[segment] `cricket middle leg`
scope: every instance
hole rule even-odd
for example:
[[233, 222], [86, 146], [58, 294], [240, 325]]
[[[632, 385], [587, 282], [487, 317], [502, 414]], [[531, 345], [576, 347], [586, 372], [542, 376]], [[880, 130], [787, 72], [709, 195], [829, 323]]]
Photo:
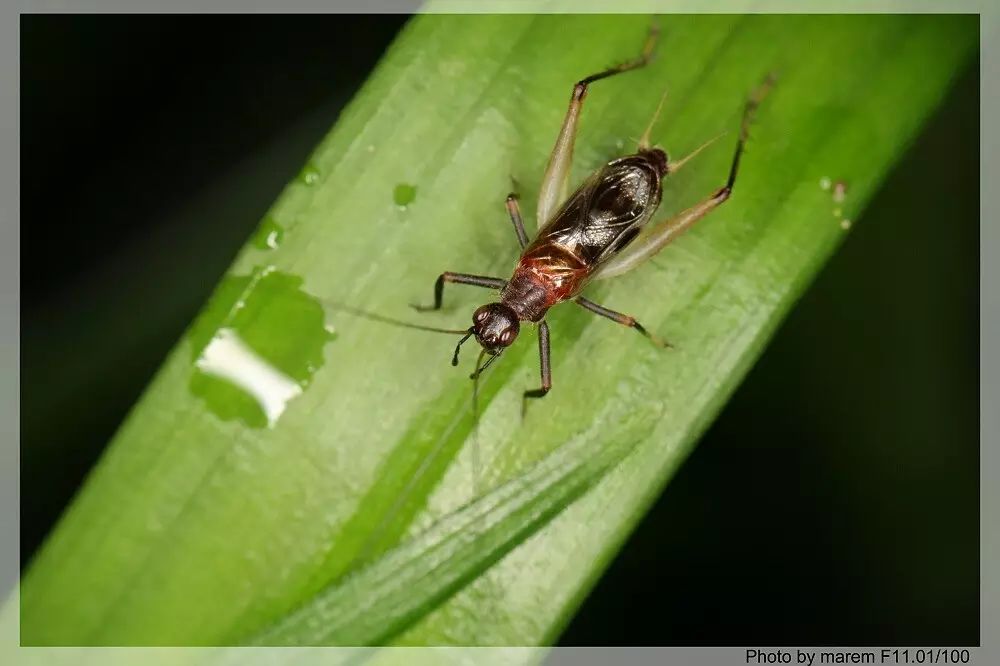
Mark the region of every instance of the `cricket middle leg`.
[[507, 210], [522, 250], [528, 245], [529, 240], [524, 225], [519, 205], [519, 197], [514, 191], [507, 195], [506, 204]]
[[598, 315], [609, 319], [619, 324], [632, 328], [647, 338], [655, 345], [662, 348], [667, 347], [672, 347], [671, 344], [646, 330], [634, 317], [606, 308], [581, 296], [574, 299], [575, 303], [587, 310]]
[[538, 328], [539, 353], [540, 361], [541, 388], [530, 390], [523, 392], [522, 405], [522, 419], [525, 415], [529, 399], [535, 399], [543, 397], [548, 393], [552, 385], [552, 379], [550, 357], [550, 339], [549, 328], [546, 322], [542, 321]]

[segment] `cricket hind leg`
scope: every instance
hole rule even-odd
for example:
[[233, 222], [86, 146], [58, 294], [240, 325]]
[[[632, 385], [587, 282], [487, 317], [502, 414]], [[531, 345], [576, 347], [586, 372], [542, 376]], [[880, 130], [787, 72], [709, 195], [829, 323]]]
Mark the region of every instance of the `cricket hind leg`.
[[573, 300], [576, 304], [593, 313], [611, 320], [619, 324], [632, 328], [648, 339], [655, 345], [662, 348], [668, 348], [673, 346], [670, 343], [651, 333], [633, 317], [604, 307], [583, 297], [578, 297]]
[[757, 108], [774, 83], [775, 78], [772, 73], [754, 91], [747, 100], [742, 116], [739, 135], [726, 183], [704, 200], [674, 216], [659, 223], [640, 236], [638, 240], [619, 255], [608, 261], [595, 275], [595, 279], [603, 279], [624, 273], [642, 263], [654, 255], [675, 238], [730, 198], [737, 176], [741, 159], [749, 133], [749, 127]]
[[418, 311], [432, 311], [441, 309], [443, 298], [443, 290], [445, 282], [476, 286], [486, 288], [502, 289], [506, 285], [507, 281], [501, 278], [449, 272], [444, 272], [437, 278], [434, 288], [434, 304], [430, 306], [412, 304], [411, 307]]
[[655, 22], [650, 28], [648, 36], [640, 55], [634, 59], [581, 79], [574, 86], [569, 106], [556, 142], [544, 173], [538, 199], [536, 223], [539, 229], [548, 221], [559, 205], [566, 198], [577, 128], [582, 106], [590, 84], [602, 79], [643, 67], [650, 61], [659, 33], [659, 26]]

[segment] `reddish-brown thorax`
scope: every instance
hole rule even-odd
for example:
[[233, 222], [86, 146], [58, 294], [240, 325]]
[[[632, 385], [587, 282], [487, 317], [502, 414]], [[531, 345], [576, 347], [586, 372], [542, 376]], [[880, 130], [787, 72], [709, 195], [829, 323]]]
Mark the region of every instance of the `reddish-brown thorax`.
[[501, 301], [517, 313], [519, 319], [537, 322], [543, 318], [549, 308], [578, 294], [583, 288], [593, 268], [566, 248], [550, 241], [542, 240], [530, 244], [523, 253], [511, 279], [501, 293]]

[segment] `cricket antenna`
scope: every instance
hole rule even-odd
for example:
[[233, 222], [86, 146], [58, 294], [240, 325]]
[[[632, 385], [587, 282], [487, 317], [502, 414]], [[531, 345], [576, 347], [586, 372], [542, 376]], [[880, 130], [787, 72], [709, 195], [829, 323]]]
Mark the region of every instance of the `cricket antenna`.
[[660, 115], [667, 96], [667, 92], [666, 88], [662, 94], [656, 109], [638, 143], [639, 150], [645, 150], [651, 147], [650, 138], [652, 130]]
[[470, 376], [470, 379], [477, 380], [482, 373], [500, 356], [500, 353], [492, 354], [485, 364], [480, 365], [483, 356], [488, 352], [484, 349], [480, 355], [479, 360], [477, 363], [476, 371]]
[[393, 318], [384, 316], [357, 308], [327, 300], [321, 301], [332, 309], [342, 311], [363, 318], [399, 327], [441, 333], [459, 335], [465, 335], [471, 332], [473, 329], [450, 329], [437, 327], [427, 326]]
[[[480, 458], [479, 447], [479, 432], [478, 428], [479, 418], [478, 400], [479, 394], [479, 381], [482, 374], [500, 355], [500, 353], [490, 354], [486, 349], [482, 349], [476, 361], [476, 370], [469, 376], [473, 381], [472, 403], [473, 421], [473, 432], [472, 464], [473, 492], [475, 496], [479, 495]], [[489, 358], [483, 363], [484, 359], [488, 354]]]
[[667, 170], [667, 174], [673, 174], [680, 170], [686, 163], [711, 145], [716, 141], [726, 135], [728, 133], [724, 131], [700, 145], [684, 157], [676, 161], [668, 163]]
[[479, 491], [480, 454], [479, 443], [479, 410], [478, 406], [479, 376], [483, 367], [483, 358], [487, 353], [486, 349], [482, 349], [478, 357], [476, 364], [476, 371], [470, 376], [473, 380], [473, 384], [472, 399], [471, 403], [473, 416], [472, 443], [472, 454], [471, 458], [472, 474], [473, 495], [478, 497]]
[[465, 333], [456, 346], [453, 357], [451, 362], [452, 366], [457, 366], [458, 364], [459, 351], [463, 343], [465, 343], [469, 337], [473, 335], [475, 328], [471, 327], [458, 333]]

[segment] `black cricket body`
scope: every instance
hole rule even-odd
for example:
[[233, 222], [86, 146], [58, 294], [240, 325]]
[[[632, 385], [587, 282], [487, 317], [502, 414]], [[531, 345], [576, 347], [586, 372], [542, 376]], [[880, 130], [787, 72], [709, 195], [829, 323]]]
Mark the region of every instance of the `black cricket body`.
[[657, 209], [662, 197], [662, 178], [666, 173], [667, 157], [665, 152], [655, 148], [611, 161], [582, 184], [523, 252], [512, 277], [502, 289], [499, 302], [482, 306], [473, 313], [473, 331], [477, 341], [490, 354], [497, 355], [517, 337], [521, 320], [539, 322], [552, 306], [579, 293], [597, 268], [632, 242]]
[[662, 179], [666, 172], [667, 156], [659, 148], [612, 160], [593, 175], [565, 202], [557, 213], [524, 250], [512, 276], [501, 291], [500, 302], [482, 306], [472, 315], [475, 338], [488, 352], [495, 354], [513, 342], [519, 332], [519, 321], [539, 322], [552, 306], [578, 294], [601, 265], [632, 242], [657, 209], [662, 198]]
[[611, 310], [582, 297], [581, 293], [591, 280], [619, 275], [644, 262], [686, 229], [726, 201], [732, 193], [752, 114], [774, 81], [771, 76], [753, 92], [746, 104], [727, 182], [704, 200], [668, 219], [652, 222], [662, 198], [662, 181], [712, 142], [707, 142], [682, 159], [672, 163], [664, 150], [649, 143], [649, 136], [660, 110], [659, 106], [634, 153], [612, 160], [587, 178], [570, 196], [566, 194], [578, 121], [590, 83], [644, 66], [649, 60], [658, 33], [654, 27], [639, 58], [582, 79], [574, 86], [569, 108], [543, 178], [537, 209], [539, 231], [531, 241], [525, 231], [516, 193], [509, 194], [506, 206], [523, 252], [509, 279], [449, 272], [442, 273], [435, 283], [433, 307], [414, 306], [421, 310], [441, 309], [444, 284], [448, 282], [498, 289], [500, 300], [479, 307], [473, 314], [471, 327], [461, 332], [463, 336], [456, 347], [452, 362], [457, 365], [459, 348], [472, 335], [483, 349], [472, 377], [476, 379], [517, 338], [523, 321], [538, 324], [541, 387], [524, 392], [524, 399], [543, 397], [551, 387], [549, 328], [544, 318], [551, 307], [570, 300], [587, 310], [634, 329], [659, 346], [670, 346], [647, 331], [634, 317]]

